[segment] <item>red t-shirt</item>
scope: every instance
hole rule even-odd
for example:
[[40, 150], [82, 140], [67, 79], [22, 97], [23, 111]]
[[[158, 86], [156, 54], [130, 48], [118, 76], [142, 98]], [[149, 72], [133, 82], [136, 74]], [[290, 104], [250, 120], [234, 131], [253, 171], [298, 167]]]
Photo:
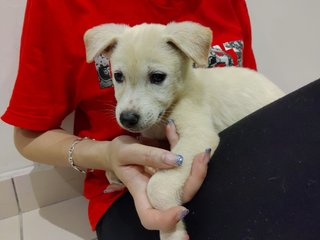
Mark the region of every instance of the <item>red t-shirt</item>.
[[[104, 23], [123, 23], [131, 25], [139, 24], [144, 22], [165, 24], [172, 21], [194, 21], [210, 27], [213, 32], [213, 43], [208, 62], [210, 67], [232, 65], [256, 68], [255, 62], [251, 47], [251, 34], [249, 17], [244, 0], [174, 0], [143, 0], [139, 1], [125, 0], [97, 0], [93, 1], [83, 0], [28, 0], [27, 4], [21, 43], [20, 62], [18, 74], [10, 104], [2, 118], [6, 122], [15, 126], [32, 130], [44, 131], [55, 128], [59, 128], [62, 121], [69, 113], [75, 110], [75, 134], [79, 136], [85, 136], [99, 140], [110, 140], [119, 135], [125, 133], [116, 123], [112, 113], [115, 103], [112, 86], [108, 85], [108, 67], [98, 59], [96, 63], [87, 64], [85, 60], [85, 50], [83, 40], [83, 35], [86, 30], [96, 25]], [[103, 171], [96, 171], [87, 174], [85, 182], [84, 194], [89, 200], [89, 217], [93, 230], [101, 217], [111, 205], [124, 192], [108, 193], [103, 192], [108, 184]]]

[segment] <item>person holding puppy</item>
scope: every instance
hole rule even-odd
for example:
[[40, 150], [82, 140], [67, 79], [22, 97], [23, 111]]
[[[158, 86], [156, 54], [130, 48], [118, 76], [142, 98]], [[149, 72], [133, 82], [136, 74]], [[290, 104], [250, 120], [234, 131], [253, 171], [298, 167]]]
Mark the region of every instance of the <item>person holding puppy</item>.
[[[89, 199], [89, 217], [92, 229], [97, 231], [98, 239], [157, 239], [158, 233], [150, 230], [169, 229], [190, 212], [186, 207], [180, 206], [162, 212], [152, 208], [148, 201], [145, 189], [150, 175], [145, 172], [144, 166], [163, 169], [177, 167], [182, 162], [177, 156], [162, 148], [160, 143], [145, 139], [138, 139], [121, 129], [117, 124], [113, 115], [115, 103], [111, 81], [111, 72], [108, 60], [103, 54], [95, 59], [95, 64], [86, 64], [83, 35], [86, 30], [96, 25], [107, 23], [123, 23], [131, 26], [145, 22], [166, 24], [172, 21], [194, 21], [213, 29], [213, 42], [208, 61], [208, 67], [238, 66], [256, 69], [251, 43], [251, 34], [249, 18], [244, 0], [233, 0], [219, 1], [215, 0], [167, 1], [156, 0], [134, 1], [127, 0], [115, 1], [57, 0], [53, 2], [49, 0], [28, 0], [21, 44], [19, 71], [11, 100], [7, 110], [2, 117], [3, 121], [15, 126], [14, 134], [16, 147], [23, 156], [33, 161], [58, 166], [71, 167], [86, 173], [84, 196]], [[206, 175], [209, 158], [208, 152], [203, 152], [195, 157], [191, 173], [183, 192], [183, 202], [190, 202], [201, 186]], [[74, 134], [69, 133], [60, 128], [62, 120], [75, 110]], [[120, 179], [129, 191], [108, 182], [104, 170], [111, 170], [121, 175]], [[169, 145], [173, 146], [179, 137], [175, 129], [174, 123], [170, 121], [166, 127]]]

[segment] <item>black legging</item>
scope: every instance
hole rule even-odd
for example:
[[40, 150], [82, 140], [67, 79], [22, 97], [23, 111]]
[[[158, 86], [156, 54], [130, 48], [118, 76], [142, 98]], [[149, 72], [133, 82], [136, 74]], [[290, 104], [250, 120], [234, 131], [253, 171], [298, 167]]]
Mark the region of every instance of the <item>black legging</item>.
[[[226, 129], [220, 133], [221, 140], [219, 146], [210, 162], [207, 177], [200, 190], [191, 202], [185, 205], [191, 211], [185, 220], [191, 240], [249, 240], [253, 239], [262, 240], [320, 240], [320, 79], [292, 93], [254, 113]], [[97, 233], [99, 240], [126, 240], [159, 239], [157, 231], [148, 231], [143, 229], [137, 216], [131, 195], [127, 194], [117, 201], [102, 218], [97, 227]]]

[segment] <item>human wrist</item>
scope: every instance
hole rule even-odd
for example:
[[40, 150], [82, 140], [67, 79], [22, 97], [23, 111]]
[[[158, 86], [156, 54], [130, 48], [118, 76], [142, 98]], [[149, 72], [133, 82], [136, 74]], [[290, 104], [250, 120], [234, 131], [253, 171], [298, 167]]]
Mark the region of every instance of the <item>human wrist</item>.
[[79, 138], [75, 139], [69, 148], [68, 153], [68, 154], [67, 158], [69, 163], [71, 167], [77, 171], [82, 173], [86, 173], [86, 171], [85, 169], [81, 169], [77, 164], [75, 164], [74, 156], [74, 152], [77, 144], [79, 144], [81, 141], [89, 139], [86, 137], [84, 138]]
[[106, 149], [108, 148], [109, 142], [107, 141], [98, 141], [91, 139], [85, 139], [87, 140], [78, 142], [73, 152], [73, 161], [76, 166], [82, 169], [97, 169], [104, 170], [108, 169], [107, 165], [106, 154]]

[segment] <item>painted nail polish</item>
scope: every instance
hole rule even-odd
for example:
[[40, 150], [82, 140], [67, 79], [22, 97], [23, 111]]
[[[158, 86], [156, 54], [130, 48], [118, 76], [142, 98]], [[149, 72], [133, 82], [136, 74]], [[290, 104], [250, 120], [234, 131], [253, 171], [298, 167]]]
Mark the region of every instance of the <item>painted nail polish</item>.
[[170, 118], [168, 119], [167, 120], [167, 124], [170, 125], [174, 125], [174, 120]]
[[176, 164], [177, 166], [181, 166], [184, 160], [183, 156], [179, 154], [177, 154], [176, 157]]
[[206, 150], [205, 148], [205, 155], [203, 159], [204, 163], [208, 164], [210, 161], [211, 157], [211, 153], [212, 149], [211, 148], [207, 148]]
[[206, 150], [205, 148], [205, 153], [209, 155], [211, 154], [212, 149], [211, 148], [207, 148]]
[[185, 210], [181, 210], [183, 211], [181, 212], [178, 220], [182, 220], [183, 219], [189, 214], [189, 210], [187, 209], [183, 209]]
[[164, 160], [167, 164], [177, 166], [181, 166], [183, 162], [184, 159], [182, 155], [178, 154], [177, 155], [173, 153], [170, 153], [166, 155]]

